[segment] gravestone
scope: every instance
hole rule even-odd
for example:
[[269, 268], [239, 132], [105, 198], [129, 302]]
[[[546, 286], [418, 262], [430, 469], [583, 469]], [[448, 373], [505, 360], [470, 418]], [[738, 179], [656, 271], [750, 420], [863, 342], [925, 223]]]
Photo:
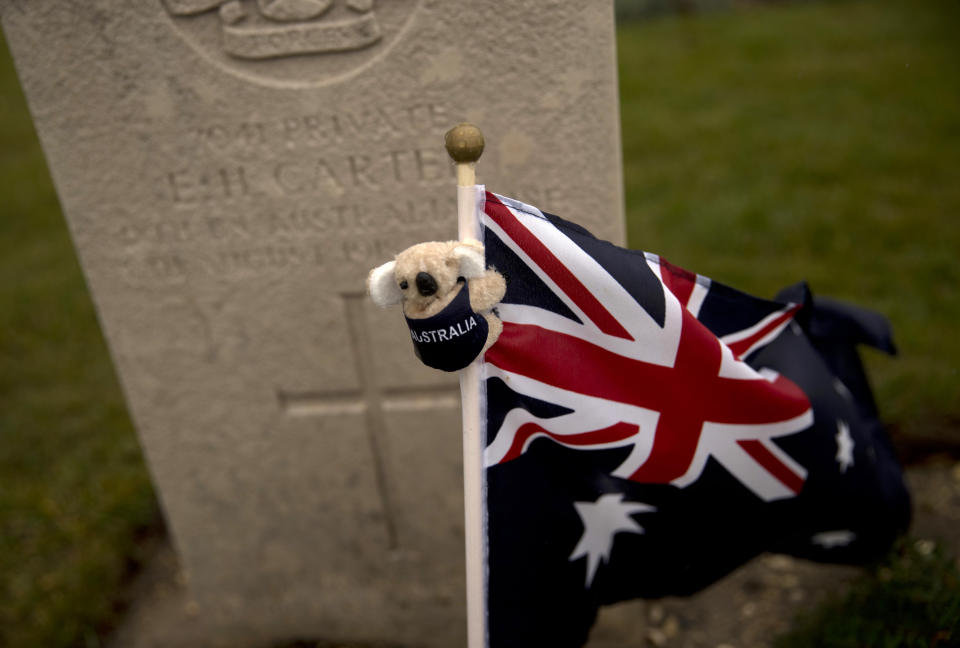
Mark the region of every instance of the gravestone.
[[443, 148], [442, 134], [460, 120], [481, 126], [489, 144], [477, 172], [490, 188], [573, 218], [607, 239], [623, 241], [622, 199], [612, 3], [397, 0], [90, 0], [0, 0], [0, 14], [89, 286], [197, 609], [227, 637], [327, 637], [450, 646], [463, 643], [464, 585], [459, 396], [454, 377], [425, 369], [415, 360], [400, 313], [376, 310], [363, 294], [366, 271], [414, 242], [456, 237], [456, 176]]

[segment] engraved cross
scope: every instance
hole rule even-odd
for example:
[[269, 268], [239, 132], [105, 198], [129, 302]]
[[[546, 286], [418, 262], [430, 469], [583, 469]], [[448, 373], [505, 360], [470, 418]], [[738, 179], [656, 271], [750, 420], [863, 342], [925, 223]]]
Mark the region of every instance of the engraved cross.
[[459, 391], [456, 383], [448, 385], [390, 387], [379, 383], [370, 342], [369, 326], [364, 310], [365, 295], [361, 293], [348, 293], [341, 296], [345, 299], [346, 320], [356, 371], [360, 381], [360, 389], [298, 392], [281, 390], [277, 394], [281, 406], [289, 416], [305, 417], [353, 414], [364, 415], [367, 438], [374, 463], [374, 474], [384, 513], [389, 549], [397, 548], [396, 514], [383, 455], [384, 441], [387, 431], [387, 413], [459, 408], [460, 402]]

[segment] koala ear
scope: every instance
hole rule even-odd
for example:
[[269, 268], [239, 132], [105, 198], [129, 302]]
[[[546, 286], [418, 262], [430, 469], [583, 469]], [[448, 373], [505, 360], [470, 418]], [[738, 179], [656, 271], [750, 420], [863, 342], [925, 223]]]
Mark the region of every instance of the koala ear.
[[482, 247], [478, 248], [470, 245], [457, 245], [453, 251], [453, 255], [459, 262], [459, 275], [467, 279], [477, 277], [483, 274], [486, 270], [484, 256], [484, 252]]
[[368, 276], [367, 283], [368, 292], [374, 302], [379, 306], [384, 307], [402, 302], [403, 295], [396, 282], [395, 275], [396, 261], [390, 261], [371, 270]]

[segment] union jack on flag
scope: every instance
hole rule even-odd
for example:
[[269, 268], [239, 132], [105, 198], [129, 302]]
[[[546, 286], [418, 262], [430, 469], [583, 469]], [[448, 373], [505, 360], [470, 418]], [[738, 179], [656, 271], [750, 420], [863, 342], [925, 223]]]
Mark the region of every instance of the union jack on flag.
[[758, 299], [677, 267], [654, 254], [623, 249], [597, 239], [581, 227], [509, 198], [482, 191], [481, 225], [488, 264], [506, 276], [507, 294], [496, 310], [505, 327], [484, 359], [488, 541], [488, 629], [490, 646], [579, 646], [585, 641], [598, 605], [641, 596], [661, 596], [696, 591], [762, 551], [782, 551], [819, 560], [858, 561], [882, 551], [909, 519], [909, 501], [853, 347], [862, 342], [892, 351], [889, 329], [880, 316], [847, 305], [812, 297], [802, 284], [773, 301]]
[[684, 272], [650, 253], [636, 258], [637, 267], [645, 272], [650, 293], [661, 284], [656, 317], [644, 308], [643, 293], [633, 294], [594, 258], [537, 211], [508, 199], [488, 197], [485, 226], [525, 263], [575, 317], [560, 315], [535, 305], [505, 304], [499, 312], [505, 328], [497, 346], [487, 355], [488, 375], [498, 375], [522, 393], [544, 397], [573, 411], [545, 421], [520, 408], [509, 413], [486, 451], [488, 465], [516, 458], [540, 435], [569, 447], [588, 449], [627, 446], [632, 451], [612, 475], [640, 482], [688, 485], [699, 479], [708, 457], [713, 457], [764, 501], [798, 494], [807, 472], [770, 440], [808, 428], [814, 419], [807, 396], [788, 379], [776, 373], [761, 375], [740, 358], [774, 337], [791, 321], [799, 306], [792, 304], [781, 307], [746, 328], [717, 338], [696, 318], [710, 287], [710, 280]]

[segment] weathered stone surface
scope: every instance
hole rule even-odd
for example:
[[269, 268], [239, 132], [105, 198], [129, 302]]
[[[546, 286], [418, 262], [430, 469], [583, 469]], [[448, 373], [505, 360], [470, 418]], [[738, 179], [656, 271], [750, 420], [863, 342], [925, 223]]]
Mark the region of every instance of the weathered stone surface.
[[226, 632], [269, 638], [300, 636], [381, 639], [440, 646], [461, 644], [463, 632], [463, 555], [458, 397], [455, 380], [418, 366], [398, 312], [378, 312], [363, 296], [365, 272], [412, 243], [456, 236], [454, 171], [443, 148], [443, 132], [464, 119], [480, 125], [489, 144], [477, 172], [490, 188], [574, 218], [606, 238], [623, 237], [612, 5], [603, 3], [389, 0], [171, 0], [63, 2], [59, 0], [0, 0], [0, 13], [78, 251], [197, 607]]

